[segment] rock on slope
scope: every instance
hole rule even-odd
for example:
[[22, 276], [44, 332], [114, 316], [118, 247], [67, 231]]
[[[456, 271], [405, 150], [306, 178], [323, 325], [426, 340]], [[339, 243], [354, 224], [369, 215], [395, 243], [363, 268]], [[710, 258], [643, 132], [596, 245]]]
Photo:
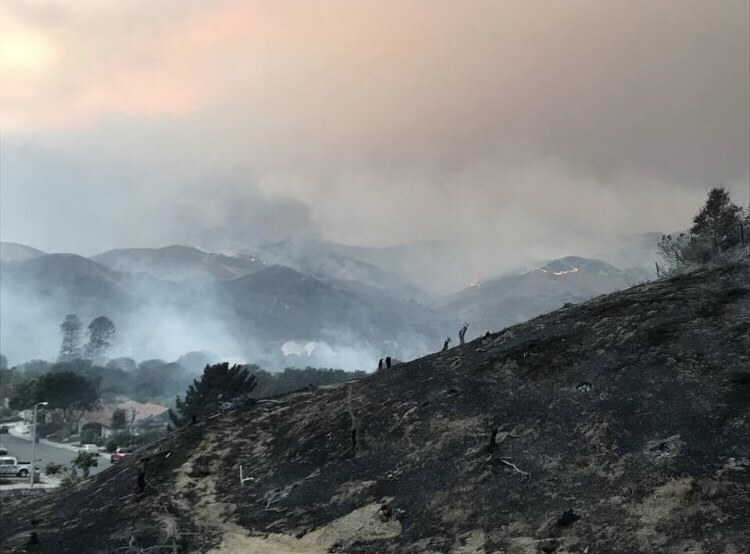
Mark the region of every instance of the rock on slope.
[[[39, 519], [40, 552], [84, 552], [385, 553], [553, 553], [747, 552], [750, 536], [746, 510], [750, 500], [750, 287], [747, 260], [732, 266], [705, 268], [682, 276], [643, 285], [557, 311], [443, 353], [435, 354], [352, 383], [302, 392], [237, 409], [179, 431], [72, 490], [0, 508], [0, 547], [7, 552], [23, 552], [32, 519]], [[148, 456], [147, 492], [133, 494], [139, 465]], [[359, 430], [356, 451], [351, 448], [352, 418]], [[492, 429], [497, 431], [494, 449], [489, 447]]]

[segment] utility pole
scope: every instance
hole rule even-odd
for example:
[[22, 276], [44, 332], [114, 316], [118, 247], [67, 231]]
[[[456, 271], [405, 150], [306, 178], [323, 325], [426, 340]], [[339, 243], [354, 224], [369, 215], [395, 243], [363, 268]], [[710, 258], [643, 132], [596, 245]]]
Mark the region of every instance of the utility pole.
[[33, 487], [35, 476], [35, 447], [37, 440], [37, 410], [39, 406], [47, 406], [49, 402], [40, 402], [35, 404], [33, 413], [32, 436], [31, 461], [30, 481], [30, 485], [33, 489]]

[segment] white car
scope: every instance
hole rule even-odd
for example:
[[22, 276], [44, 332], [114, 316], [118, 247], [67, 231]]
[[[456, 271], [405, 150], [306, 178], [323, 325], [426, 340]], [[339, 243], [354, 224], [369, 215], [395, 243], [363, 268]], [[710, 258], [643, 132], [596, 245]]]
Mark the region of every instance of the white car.
[[14, 477], [25, 478], [29, 476], [31, 466], [31, 462], [20, 462], [14, 457], [4, 456], [0, 458], [0, 475], [8, 477]]
[[99, 456], [99, 448], [97, 445], [93, 444], [83, 444], [80, 449], [81, 451], [93, 454], [97, 456]]

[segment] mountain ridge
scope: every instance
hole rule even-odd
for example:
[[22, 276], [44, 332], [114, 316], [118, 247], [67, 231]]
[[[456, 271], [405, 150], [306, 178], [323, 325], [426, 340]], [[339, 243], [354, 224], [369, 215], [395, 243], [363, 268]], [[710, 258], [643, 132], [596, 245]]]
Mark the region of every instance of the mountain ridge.
[[38, 256], [45, 254], [45, 252], [24, 244], [4, 241], [0, 241], [0, 262], [9, 262], [26, 260]]
[[176, 281], [192, 278], [206, 277], [221, 280], [236, 278], [262, 269], [266, 263], [252, 256], [230, 255], [206, 252], [195, 247], [182, 245], [172, 245], [159, 248], [144, 248], [114, 249], [92, 256], [93, 260], [114, 270], [135, 273], [144, 273], [157, 278]]

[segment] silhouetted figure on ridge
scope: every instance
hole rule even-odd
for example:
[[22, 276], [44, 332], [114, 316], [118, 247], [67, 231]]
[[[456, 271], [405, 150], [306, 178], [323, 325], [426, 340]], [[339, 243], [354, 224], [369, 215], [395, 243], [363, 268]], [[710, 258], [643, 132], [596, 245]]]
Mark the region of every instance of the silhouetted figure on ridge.
[[383, 368], [383, 359], [381, 358], [378, 363], [378, 370], [382, 370]]
[[390, 356], [386, 357], [386, 366], [387, 368], [391, 368], [392, 364], [392, 361]]
[[444, 345], [442, 351], [444, 352], [448, 350], [449, 349], [449, 345], [451, 341], [451, 337], [447, 337], [444, 343]]

